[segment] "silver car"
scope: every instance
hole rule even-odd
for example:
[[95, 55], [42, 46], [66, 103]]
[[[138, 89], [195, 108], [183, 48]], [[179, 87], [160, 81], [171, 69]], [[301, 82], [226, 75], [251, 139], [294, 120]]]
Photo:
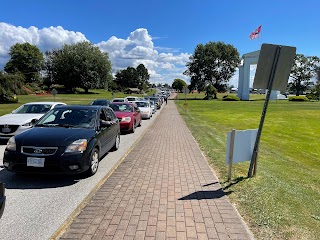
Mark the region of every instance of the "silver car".
[[18, 108], [11, 113], [4, 115], [0, 117], [0, 139], [7, 139], [32, 127], [32, 121], [35, 121], [41, 118], [48, 111], [56, 106], [63, 105], [67, 104], [60, 102], [31, 102], [23, 105]]

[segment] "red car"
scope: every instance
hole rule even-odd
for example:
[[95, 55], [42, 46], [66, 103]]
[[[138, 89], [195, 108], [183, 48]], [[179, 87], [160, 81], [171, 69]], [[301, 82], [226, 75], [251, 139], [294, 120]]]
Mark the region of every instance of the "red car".
[[113, 109], [113, 110], [120, 122], [120, 128], [121, 132], [135, 132], [135, 128], [138, 126], [141, 126], [142, 118], [142, 116], [139, 109], [134, 103], [122, 102], [112, 102], [114, 103], [110, 103], [109, 107]]

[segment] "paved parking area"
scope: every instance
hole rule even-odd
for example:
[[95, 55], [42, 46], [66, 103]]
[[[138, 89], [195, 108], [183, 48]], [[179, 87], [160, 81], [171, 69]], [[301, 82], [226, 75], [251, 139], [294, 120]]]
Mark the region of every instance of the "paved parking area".
[[179, 114], [173, 101], [168, 101], [161, 113], [132, 150], [107, 180], [60, 238], [61, 239], [253, 239], [252, 235], [239, 215], [222, 190], [218, 180], [214, 173], [208, 165], [197, 144]]

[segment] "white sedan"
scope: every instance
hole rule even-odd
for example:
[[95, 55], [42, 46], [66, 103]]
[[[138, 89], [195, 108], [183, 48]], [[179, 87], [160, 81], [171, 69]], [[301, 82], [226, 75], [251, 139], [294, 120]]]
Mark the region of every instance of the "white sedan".
[[63, 105], [67, 104], [60, 102], [31, 102], [23, 105], [18, 108], [11, 113], [4, 115], [0, 117], [0, 139], [7, 139], [32, 127], [32, 121], [38, 120], [40, 118], [47, 112], [56, 106]]
[[135, 101], [134, 104], [136, 104], [140, 110], [142, 118], [145, 119], [149, 119], [153, 116], [152, 115], [153, 112], [149, 101]]

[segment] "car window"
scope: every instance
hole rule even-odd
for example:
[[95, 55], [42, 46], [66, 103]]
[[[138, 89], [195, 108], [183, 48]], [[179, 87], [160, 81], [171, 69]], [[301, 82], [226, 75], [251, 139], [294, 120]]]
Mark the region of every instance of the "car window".
[[148, 107], [148, 103], [146, 102], [136, 102], [136, 105], [139, 107]]
[[43, 126], [43, 125], [52, 127], [57, 126], [81, 127], [82, 128], [93, 128], [95, 125], [96, 114], [96, 110], [92, 109], [53, 109], [40, 120], [37, 124], [37, 126]]
[[102, 110], [101, 108], [100, 113], [100, 120], [108, 121], [106, 114], [103, 108]]
[[52, 106], [53, 105], [45, 104], [26, 104], [28, 105], [23, 105], [16, 110], [15, 109], [14, 113], [19, 113], [17, 114], [24, 113], [45, 113], [49, 111]]
[[110, 109], [107, 109], [105, 110], [106, 112], [107, 119], [110, 119], [107, 121], [113, 121], [115, 118], [114, 112]]

